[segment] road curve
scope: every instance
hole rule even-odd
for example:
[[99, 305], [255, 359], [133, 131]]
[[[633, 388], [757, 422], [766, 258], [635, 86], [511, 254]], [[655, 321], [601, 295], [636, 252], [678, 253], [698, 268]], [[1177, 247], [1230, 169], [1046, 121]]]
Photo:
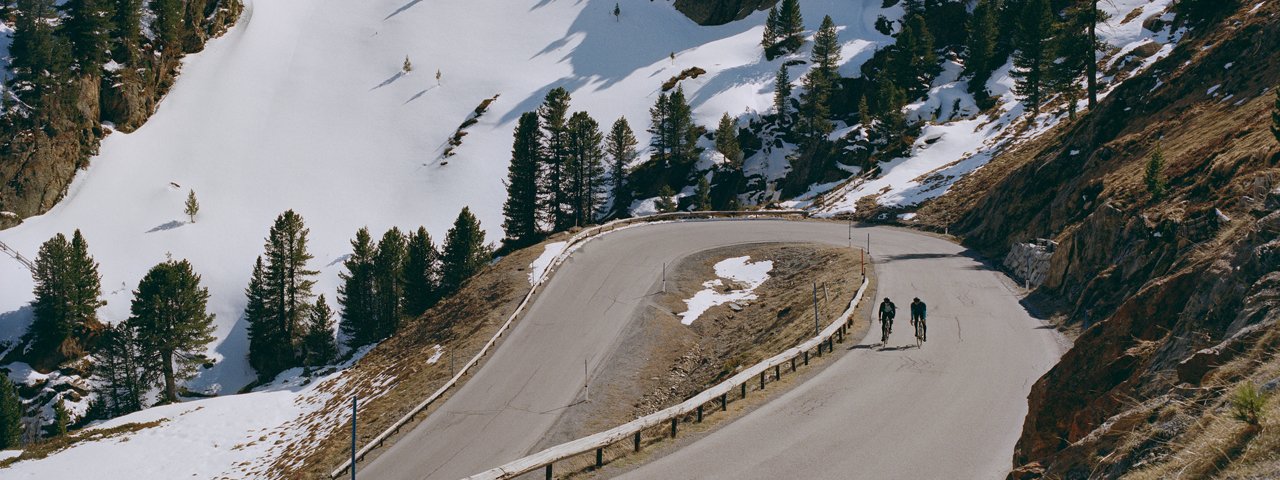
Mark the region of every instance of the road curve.
[[[856, 229], [853, 237], [863, 242], [870, 232], [880, 285], [877, 300], [887, 294], [904, 310], [889, 345], [908, 345], [905, 309], [913, 296], [921, 296], [930, 306], [930, 340], [923, 349], [886, 350], [858, 348], [790, 392], [691, 445], [629, 473], [633, 478], [781, 478], [798, 476], [880, 478], [997, 478], [1005, 472], [1027, 408], [1025, 398], [1034, 380], [1050, 368], [1064, 349], [1056, 334], [1028, 315], [1007, 278], [962, 255], [963, 248], [944, 240], [899, 229]], [[457, 479], [526, 455], [551, 428], [565, 407], [581, 399], [584, 359], [594, 372], [613, 350], [631, 316], [660, 285], [661, 266], [697, 252], [730, 245], [761, 242], [813, 242], [847, 245], [848, 227], [837, 223], [772, 220], [668, 222], [622, 230], [588, 243], [566, 261], [485, 365], [441, 407], [359, 472], [362, 479]]]

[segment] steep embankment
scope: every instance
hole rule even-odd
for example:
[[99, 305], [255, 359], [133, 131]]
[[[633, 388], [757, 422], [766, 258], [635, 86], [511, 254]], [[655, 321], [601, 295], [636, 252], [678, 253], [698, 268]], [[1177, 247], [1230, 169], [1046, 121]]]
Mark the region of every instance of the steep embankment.
[[[1250, 439], [1261, 446], [1278, 435], [1274, 421], [1217, 446], [1187, 447], [1208, 433], [1205, 426], [1229, 417], [1222, 407], [1235, 384], [1246, 379], [1270, 380], [1280, 372], [1259, 352], [1274, 349], [1280, 262], [1279, 150], [1265, 123], [1280, 75], [1280, 4], [1249, 2], [1225, 18], [1195, 26], [1175, 52], [1143, 75], [1126, 82], [1085, 117], [1003, 155], [921, 211], [919, 221], [963, 236], [967, 243], [993, 257], [1001, 257], [1015, 241], [1044, 237], [1059, 242], [1039, 294], [1056, 300], [1052, 311], [1065, 326], [1082, 330], [1074, 348], [1032, 390], [1029, 413], [1013, 460], [1016, 465], [1040, 462], [1017, 473], [1072, 478], [1082, 475], [1121, 476], [1140, 467], [1186, 461], [1187, 455], [1211, 455], [1207, 468], [1183, 471], [1197, 477], [1267, 458], [1250, 454]], [[1150, 157], [1162, 151], [1169, 193], [1157, 198], [1144, 180]], [[1238, 354], [1260, 361], [1215, 371]], [[1213, 353], [1195, 353], [1231, 338]]]

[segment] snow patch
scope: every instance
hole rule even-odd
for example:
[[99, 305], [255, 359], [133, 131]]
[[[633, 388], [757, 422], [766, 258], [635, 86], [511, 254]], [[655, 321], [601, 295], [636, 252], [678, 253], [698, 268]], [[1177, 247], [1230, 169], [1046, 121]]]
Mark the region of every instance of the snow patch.
[[[680, 314], [682, 324], [689, 325], [710, 308], [727, 303], [759, 298], [753, 291], [766, 281], [773, 266], [772, 261], [750, 262], [749, 255], [722, 260], [715, 265], [714, 269], [718, 278], [703, 283], [704, 290], [699, 291], [691, 298], [685, 300], [688, 310]], [[724, 287], [725, 279], [737, 282], [742, 288], [723, 292], [717, 291], [716, 287]]]
[[547, 269], [555, 258], [563, 252], [568, 243], [567, 241], [550, 243], [545, 246], [544, 251], [535, 261], [530, 264], [531, 271], [529, 278], [531, 285], [536, 285], [542, 278]]

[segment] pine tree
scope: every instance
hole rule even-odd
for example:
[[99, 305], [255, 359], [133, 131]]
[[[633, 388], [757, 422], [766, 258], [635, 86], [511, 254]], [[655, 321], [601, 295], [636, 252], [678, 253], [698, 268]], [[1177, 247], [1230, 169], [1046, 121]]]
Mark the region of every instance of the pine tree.
[[541, 140], [541, 133], [537, 115], [530, 112], [521, 115], [514, 136], [511, 162], [508, 170], [507, 187], [507, 199], [503, 207], [504, 219], [503, 227], [505, 232], [504, 244], [512, 249], [535, 243], [539, 237], [538, 218], [538, 175]]
[[769, 11], [763, 33], [761, 44], [762, 48], [768, 53], [776, 44], [778, 40], [779, 14], [776, 3]]
[[283, 365], [291, 364], [292, 350], [281, 347], [287, 343], [282, 327], [272, 315], [272, 306], [276, 303], [269, 288], [262, 257], [260, 255], [256, 260], [246, 292], [247, 302], [244, 316], [248, 325], [249, 349], [249, 363], [259, 374], [259, 380], [267, 380], [283, 369]]
[[[307, 269], [306, 263], [313, 258], [307, 251], [307, 237], [309, 230], [305, 228], [302, 217], [290, 209], [277, 217], [265, 241], [265, 260], [263, 264], [260, 296], [263, 300], [263, 310], [259, 318], [250, 318], [250, 355], [251, 363], [258, 358], [260, 367], [255, 366], [262, 380], [270, 379], [283, 370], [299, 365], [298, 348], [303, 334], [302, 325], [306, 320], [312, 296], [313, 278], [318, 272]], [[250, 292], [251, 306], [254, 294]]]
[[907, 18], [897, 38], [891, 58], [890, 68], [896, 81], [913, 99], [927, 92], [933, 77], [937, 74], [939, 68], [934, 47], [934, 39], [922, 17], [917, 15]]
[[73, 59], [79, 64], [82, 72], [97, 72], [104, 61], [109, 47], [112, 22], [113, 6], [110, 0], [70, 0], [62, 6], [67, 15], [62, 26], [71, 42]]
[[1162, 151], [1157, 148], [1150, 156], [1144, 172], [1144, 181], [1149, 192], [1155, 200], [1159, 200], [1163, 198], [1167, 191], [1167, 183], [1164, 172], [1164, 160]]
[[309, 315], [306, 334], [303, 342], [305, 354], [305, 365], [310, 366], [329, 365], [337, 356], [337, 349], [334, 337], [332, 312], [322, 294], [318, 298]]
[[638, 142], [625, 117], [619, 117], [614, 123], [605, 142], [605, 150], [609, 160], [609, 178], [611, 186], [610, 190], [613, 199], [610, 216], [619, 217], [626, 215], [632, 198], [626, 179], [630, 163], [635, 160], [637, 153], [636, 149]]
[[1276, 95], [1276, 99], [1271, 118], [1272, 120], [1271, 130], [1277, 141], [1280, 142], [1280, 84], [1275, 89]]
[[406, 314], [415, 317], [421, 315], [438, 300], [439, 280], [439, 254], [430, 236], [424, 227], [419, 227], [416, 232], [411, 233], [408, 238], [406, 255], [404, 265], [404, 309]]
[[32, 304], [34, 316], [29, 333], [38, 352], [56, 352], [55, 359], [59, 360], [79, 357], [83, 352], [84, 339], [90, 329], [98, 325], [96, 310], [106, 303], [101, 300], [99, 266], [87, 252], [87, 242], [77, 229], [69, 243], [63, 234], [57, 234], [41, 246], [35, 262], [33, 274], [35, 285]]
[[141, 24], [143, 4], [142, 0], [113, 0], [115, 4], [111, 26], [112, 50], [117, 54], [117, 58], [123, 63], [133, 63], [136, 57], [142, 35], [141, 30]]
[[184, 213], [188, 216], [191, 223], [195, 223], [195, 218], [199, 211], [199, 204], [194, 193], [194, 189], [190, 190], [185, 203]]
[[968, 54], [965, 64], [965, 73], [970, 76], [969, 87], [970, 93], [982, 97], [988, 97], [986, 85], [992, 73], [1001, 61], [996, 58], [997, 39], [998, 35], [997, 12], [998, 5], [996, 0], [979, 0], [969, 21], [967, 28], [968, 36], [966, 44]]
[[373, 259], [376, 252], [367, 228], [362, 228], [357, 231], [355, 239], [351, 240], [352, 252], [343, 263], [345, 271], [338, 274], [342, 282], [338, 290], [338, 300], [342, 310], [340, 328], [345, 337], [348, 348], [356, 348], [377, 340], [374, 308]]
[[837, 69], [841, 60], [841, 49], [835, 25], [830, 15], [824, 17], [822, 24], [815, 36], [814, 44], [811, 54], [811, 61], [814, 69], [819, 71], [823, 74], [823, 78], [829, 81], [834, 81], [839, 78]]
[[194, 365], [200, 362], [200, 352], [212, 341], [214, 315], [207, 313], [208, 289], [200, 286], [200, 276], [194, 272], [189, 262], [168, 260], [155, 266], [143, 277], [134, 293], [129, 323], [137, 329], [137, 340], [144, 357], [159, 359], [151, 368], [159, 371], [163, 378], [162, 399], [168, 402], [178, 402], [176, 381], [191, 375]]
[[112, 418], [141, 410], [144, 406], [143, 397], [148, 389], [155, 381], [155, 371], [144, 367], [156, 363], [145, 358], [137, 343], [137, 330], [130, 322], [124, 321], [106, 328], [99, 339], [95, 353], [94, 379], [99, 386], [97, 390], [98, 418]]
[[564, 177], [564, 166], [568, 154], [566, 143], [568, 110], [571, 99], [569, 93], [563, 87], [558, 87], [548, 92], [538, 112], [542, 127], [545, 133], [543, 151], [541, 158], [544, 164], [540, 191], [545, 205], [544, 209], [555, 232], [567, 229], [571, 223], [566, 208]]
[[780, 125], [787, 126], [789, 117], [790, 99], [792, 88], [788, 72], [787, 67], [784, 63], [779, 69], [775, 77], [774, 88], [775, 86], [774, 101], [774, 106], [778, 116], [778, 121]]
[[413, 68], [410, 59], [406, 54], [402, 67], [402, 72], [407, 73], [411, 72]]
[[651, 160], [659, 164], [664, 171], [670, 168], [670, 156], [669, 151], [671, 144], [669, 138], [670, 96], [664, 92], [659, 94], [654, 106], [650, 108], [650, 127], [647, 131], [651, 134], [650, 146], [651, 154]]
[[151, 27], [160, 50], [166, 55], [173, 56], [181, 54], [182, 39], [185, 34], [183, 20], [183, 0], [151, 0], [150, 7], [154, 16]]
[[735, 167], [740, 166], [743, 159], [743, 153], [739, 144], [737, 134], [738, 134], [736, 122], [727, 112], [721, 118], [717, 129], [715, 135], [716, 148], [726, 159], [730, 165]]
[[466, 280], [480, 271], [490, 258], [490, 250], [484, 243], [484, 233], [479, 222], [468, 207], [464, 207], [447, 233], [442, 252], [441, 290], [446, 293], [453, 293], [460, 289]]
[[66, 435], [71, 422], [69, 413], [62, 398], [59, 398], [53, 407], [54, 417], [53, 423], [50, 426], [50, 433], [52, 437], [58, 437]]
[[598, 123], [585, 112], [577, 112], [569, 119], [567, 140], [569, 155], [566, 167], [569, 182], [568, 195], [572, 224], [579, 227], [586, 226], [594, 223], [601, 209], [605, 187], [602, 143], [603, 139]]
[[690, 164], [697, 160], [696, 142], [697, 138], [696, 129], [692, 119], [692, 110], [686, 99], [682, 86], [678, 86], [669, 98], [667, 132], [671, 164], [682, 165]]
[[13, 72], [9, 90], [21, 100], [20, 104], [27, 112], [32, 125], [41, 125], [49, 114], [45, 107], [55, 103], [62, 88], [62, 83], [68, 75], [72, 61], [70, 42], [65, 37], [56, 34], [53, 26], [58, 20], [53, 0], [17, 0], [16, 5], [18, 11], [10, 46], [10, 67]]
[[710, 185], [705, 175], [699, 175], [695, 191], [694, 202], [694, 209], [700, 211], [708, 211], [712, 210], [710, 193], [711, 194]]
[[804, 27], [801, 12], [798, 4], [798, 0], [783, 0], [778, 15], [778, 25], [775, 31], [780, 39], [778, 43], [787, 51], [795, 51], [803, 45], [803, 35]]
[[[1082, 94], [1079, 84], [1080, 77], [1095, 74], [1096, 64], [1096, 53], [1099, 47], [1096, 38], [1096, 21], [1106, 16], [1096, 10], [1096, 5], [1091, 1], [1073, 3], [1065, 12], [1065, 20], [1055, 28], [1051, 48], [1057, 58], [1050, 62], [1048, 84], [1053, 92], [1061, 93], [1069, 101], [1068, 110], [1073, 119], [1077, 110], [1076, 101]], [[1096, 104], [1096, 81], [1088, 89], [1088, 98]]]
[[20, 445], [22, 429], [22, 410], [21, 401], [16, 387], [9, 379], [7, 375], [0, 375], [0, 450], [17, 449]]
[[1054, 59], [1054, 55], [1051, 50], [1052, 31], [1054, 23], [1053, 14], [1048, 0], [1029, 0], [1023, 8], [1022, 18], [1015, 38], [1017, 50], [1014, 56], [1014, 75], [1016, 82], [1015, 91], [1026, 98], [1026, 102], [1034, 115], [1039, 113], [1039, 109], [1045, 98], [1045, 84], [1048, 71]]
[[620, 22], [620, 14], [621, 16], [620, 4], [617, 2], [615, 2], [615, 7], [612, 12], [615, 17], [616, 21]]
[[658, 191], [658, 196], [655, 202], [655, 207], [658, 213], [666, 213], [675, 211], [677, 207], [677, 204], [674, 197], [675, 193], [669, 185], [663, 184]]
[[379, 243], [372, 262], [374, 293], [374, 310], [377, 339], [387, 338], [397, 331], [403, 311], [401, 303], [403, 299], [403, 266], [406, 254], [406, 238], [398, 228], [394, 227], [385, 232]]
[[828, 103], [830, 96], [830, 82], [822, 71], [815, 68], [806, 75], [803, 80], [804, 94], [801, 98], [799, 127], [802, 134], [812, 142], [824, 139], [832, 130], [833, 126], [828, 118], [830, 114]]

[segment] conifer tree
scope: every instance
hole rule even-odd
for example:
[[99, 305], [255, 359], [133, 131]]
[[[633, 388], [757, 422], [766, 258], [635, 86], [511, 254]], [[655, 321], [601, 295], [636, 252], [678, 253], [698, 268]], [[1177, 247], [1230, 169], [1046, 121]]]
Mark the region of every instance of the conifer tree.
[[62, 398], [59, 398], [53, 407], [54, 417], [53, 422], [50, 426], [50, 433], [52, 437], [58, 437], [66, 435], [71, 422], [69, 413]]
[[87, 242], [77, 229], [70, 243], [60, 232], [40, 246], [33, 273], [35, 285], [32, 304], [34, 316], [29, 332], [38, 351], [55, 353], [58, 360], [79, 357], [83, 352], [83, 340], [89, 329], [98, 324], [96, 310], [106, 303], [101, 300], [99, 266], [88, 253]]
[[824, 17], [823, 21], [815, 37], [813, 48], [811, 54], [811, 63], [814, 65], [814, 69], [819, 71], [823, 74], [823, 78], [829, 82], [835, 81], [838, 77], [838, 68], [841, 58], [841, 49], [835, 25], [830, 15]]
[[379, 242], [372, 262], [374, 293], [374, 310], [377, 339], [390, 337], [398, 328], [403, 311], [401, 303], [403, 299], [403, 266], [406, 254], [406, 238], [397, 227], [392, 227], [383, 236]]
[[21, 401], [16, 387], [9, 379], [7, 375], [0, 375], [0, 450], [17, 449], [20, 445], [22, 430], [22, 410]]
[[318, 297], [314, 306], [309, 313], [307, 331], [303, 341], [305, 356], [305, 366], [316, 366], [327, 365], [333, 362], [337, 355], [337, 349], [334, 337], [332, 311], [328, 305], [323, 294]]
[[670, 167], [670, 156], [669, 151], [671, 143], [669, 139], [670, 98], [668, 94], [664, 92], [659, 94], [654, 106], [650, 108], [650, 127], [647, 131], [651, 134], [650, 146], [651, 152], [651, 159], [659, 164], [664, 171]]
[[717, 129], [715, 135], [716, 148], [726, 159], [731, 166], [739, 167], [743, 159], [743, 153], [738, 140], [738, 132], [736, 121], [726, 112], [721, 118]]
[[613, 198], [610, 216], [619, 217], [626, 215], [632, 198], [626, 178], [629, 164], [636, 159], [637, 153], [636, 149], [638, 142], [625, 117], [619, 117], [614, 123], [605, 142], [605, 150], [609, 160], [609, 170], [610, 190]]
[[163, 381], [161, 394], [163, 401], [178, 402], [176, 381], [191, 375], [194, 365], [201, 361], [200, 354], [212, 340], [214, 315], [207, 313], [208, 289], [200, 286], [200, 276], [194, 272], [190, 263], [185, 260], [177, 261], [170, 260], [154, 266], [143, 278], [134, 292], [129, 323], [137, 329], [137, 341], [144, 358], [158, 360], [150, 367], [159, 371]]
[[155, 371], [145, 367], [156, 363], [144, 357], [137, 343], [137, 329], [128, 321], [109, 326], [103, 330], [95, 351], [94, 379], [98, 382], [97, 399], [99, 418], [111, 418], [141, 410], [144, 406], [143, 397], [147, 390], [155, 381]]
[[677, 207], [677, 203], [674, 197], [675, 193], [669, 185], [663, 184], [658, 191], [658, 196], [655, 202], [655, 207], [658, 213], [666, 213], [675, 211]]
[[1001, 61], [996, 58], [998, 30], [997, 17], [998, 0], [979, 0], [975, 7], [972, 15], [967, 26], [968, 37], [966, 43], [968, 55], [965, 63], [965, 73], [970, 76], [969, 87], [970, 93], [983, 97], [989, 96], [986, 85], [992, 73]]
[[142, 0], [114, 0], [115, 7], [112, 11], [113, 15], [111, 24], [112, 32], [110, 36], [112, 40], [112, 49], [117, 55], [117, 59], [123, 63], [133, 63], [141, 41], [141, 22], [143, 5]]
[[785, 126], [788, 124], [790, 104], [790, 99], [792, 88], [786, 64], [783, 64], [779, 69], [775, 77], [774, 107], [777, 112], [779, 124]]
[[[307, 262], [313, 258], [307, 251], [307, 230], [301, 216], [290, 209], [277, 217], [266, 239], [260, 296], [263, 300], [263, 310], [259, 318], [250, 317], [250, 360], [258, 359], [262, 368], [256, 367], [262, 380], [270, 379], [283, 370], [299, 365], [298, 349], [312, 296], [313, 278], [318, 272], [307, 269]], [[255, 296], [250, 292], [251, 307]], [[254, 351], [255, 347], [268, 350]]]
[[671, 159], [671, 163], [683, 165], [690, 164], [697, 160], [697, 151], [696, 147], [697, 131], [692, 119], [692, 110], [686, 99], [682, 86], [678, 86], [669, 98], [667, 132]]
[[416, 231], [411, 233], [408, 238], [406, 255], [404, 265], [404, 309], [406, 314], [415, 317], [421, 315], [437, 301], [439, 286], [439, 253], [430, 236], [424, 227], [419, 227]]
[[338, 300], [342, 310], [340, 328], [345, 338], [348, 347], [355, 348], [371, 343], [377, 339], [374, 306], [374, 288], [373, 259], [376, 252], [367, 228], [362, 228], [357, 231], [355, 239], [351, 240], [352, 252], [343, 263], [345, 271], [338, 274], [342, 283], [338, 289]]
[[569, 174], [568, 197], [570, 204], [570, 213], [573, 225], [579, 227], [593, 224], [600, 211], [605, 191], [603, 139], [598, 123], [585, 112], [575, 112], [569, 121], [567, 138], [569, 154], [567, 168]]
[[776, 44], [778, 40], [779, 14], [776, 3], [769, 11], [763, 33], [761, 44], [762, 48], [768, 53]]
[[411, 72], [413, 68], [410, 59], [406, 54], [402, 67], [402, 72], [407, 73]]
[[1148, 192], [1152, 195], [1153, 199], [1158, 200], [1162, 199], [1167, 191], [1167, 183], [1164, 172], [1164, 159], [1162, 151], [1157, 148], [1150, 156], [1144, 172], [1144, 181], [1147, 187]]
[[566, 204], [564, 182], [564, 166], [568, 154], [566, 143], [568, 111], [571, 98], [568, 92], [562, 87], [558, 87], [548, 92], [538, 113], [545, 136], [541, 159], [544, 163], [541, 185], [544, 209], [555, 231], [566, 230], [571, 222], [565, 208]]
[[71, 43], [73, 60], [79, 64], [82, 72], [97, 72], [104, 61], [109, 47], [113, 12], [111, 0], [69, 0], [63, 6], [66, 16], [62, 27]]
[[803, 80], [804, 93], [801, 98], [799, 127], [802, 134], [811, 141], [819, 141], [832, 131], [833, 126], [828, 118], [830, 114], [828, 104], [830, 93], [830, 81], [825, 78], [825, 74], [820, 70], [815, 68], [808, 73]]
[[615, 17], [616, 22], [620, 22], [620, 14], [621, 16], [620, 4], [617, 2], [615, 2], [615, 7], [612, 12]]
[[505, 234], [504, 244], [513, 249], [534, 243], [539, 238], [538, 217], [538, 184], [539, 154], [541, 147], [541, 133], [537, 114], [529, 112], [521, 115], [514, 136], [511, 162], [508, 169], [507, 188], [507, 199], [503, 207], [504, 219], [503, 227]]
[[272, 307], [275, 303], [275, 299], [271, 298], [262, 257], [260, 255], [256, 260], [246, 292], [247, 302], [244, 316], [248, 325], [249, 349], [249, 364], [258, 372], [260, 380], [267, 380], [283, 369], [285, 365], [292, 363], [292, 350], [281, 346], [288, 344], [282, 326], [272, 316]]
[[484, 233], [479, 222], [468, 207], [464, 207], [447, 233], [442, 252], [441, 290], [447, 294], [455, 292], [460, 289], [464, 282], [479, 271], [490, 259], [490, 250], [484, 243]]
[[182, 39], [184, 35], [183, 8], [183, 0], [152, 0], [149, 5], [154, 16], [151, 27], [160, 50], [165, 54], [172, 57], [181, 54]]
[[1054, 58], [1051, 48], [1052, 31], [1054, 23], [1054, 17], [1048, 0], [1028, 0], [1023, 8], [1022, 17], [1015, 39], [1017, 51], [1014, 56], [1014, 75], [1016, 82], [1015, 91], [1026, 98], [1026, 102], [1034, 115], [1039, 113], [1039, 109], [1045, 98], [1045, 89], [1046, 77]]
[[905, 21], [895, 43], [891, 64], [894, 77], [899, 85], [913, 98], [926, 93], [932, 80], [939, 68], [934, 50], [934, 39], [922, 17], [914, 14]]
[[194, 193], [194, 189], [190, 190], [185, 203], [184, 213], [188, 216], [191, 223], [195, 223], [195, 218], [199, 211], [199, 204]]
[[1277, 85], [1274, 89], [1276, 93], [1276, 99], [1271, 118], [1272, 120], [1271, 130], [1277, 141], [1280, 142], [1280, 85]]
[[694, 209], [700, 211], [712, 211], [710, 193], [710, 185], [705, 175], [699, 175], [697, 184], [695, 189], [694, 202]]
[[785, 50], [794, 52], [803, 45], [803, 35], [804, 27], [801, 12], [798, 4], [798, 0], [782, 0], [778, 16], [778, 28], [775, 30], [780, 39], [778, 43], [782, 45]]
[[16, 0], [17, 14], [9, 52], [11, 60], [9, 65], [13, 72], [10, 91], [21, 100], [20, 104], [27, 112], [32, 125], [40, 125], [49, 113], [45, 107], [56, 102], [72, 62], [70, 42], [63, 36], [57, 35], [53, 26], [58, 20], [53, 0]]

